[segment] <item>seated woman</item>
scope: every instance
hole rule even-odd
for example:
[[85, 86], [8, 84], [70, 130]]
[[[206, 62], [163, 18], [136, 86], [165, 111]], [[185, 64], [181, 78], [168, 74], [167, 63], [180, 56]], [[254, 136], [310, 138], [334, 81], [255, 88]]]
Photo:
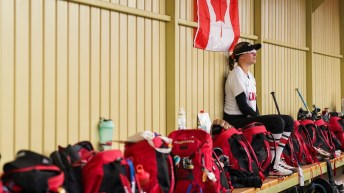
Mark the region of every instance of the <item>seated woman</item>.
[[[272, 160], [276, 159], [269, 175], [278, 176], [284, 176], [291, 175], [296, 168], [288, 165], [281, 159], [281, 155], [290, 135], [294, 128], [293, 127], [294, 121], [292, 117], [287, 115], [259, 115], [259, 112], [256, 101], [256, 84], [255, 79], [251, 73], [249, 72], [250, 66], [256, 63], [256, 50], [261, 49], [261, 44], [255, 44], [253, 45], [247, 42], [241, 42], [235, 45], [232, 55], [231, 55], [228, 60], [229, 67], [231, 71], [226, 79], [225, 88], [224, 121], [225, 120], [236, 128], [241, 128], [253, 122], [259, 122], [265, 125], [266, 129], [271, 132], [277, 144], [277, 149], [275, 150], [274, 140], [272, 139], [268, 139], [271, 147]], [[236, 62], [238, 64], [234, 66]]]

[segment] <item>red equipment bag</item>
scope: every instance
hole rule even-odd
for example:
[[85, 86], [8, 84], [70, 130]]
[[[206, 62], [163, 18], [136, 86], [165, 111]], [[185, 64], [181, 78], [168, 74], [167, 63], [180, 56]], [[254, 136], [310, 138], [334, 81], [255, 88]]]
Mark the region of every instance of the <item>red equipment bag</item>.
[[0, 193], [3, 193], [3, 186], [1, 180], [0, 183]]
[[248, 187], [255, 187], [260, 188], [265, 177], [260, 169], [260, 165], [254, 150], [248, 140], [244, 137], [243, 133], [237, 130], [233, 127], [229, 125], [225, 120], [214, 120], [211, 130], [211, 134], [213, 138], [214, 150], [221, 151], [223, 155], [228, 159], [228, 164], [224, 164], [224, 170], [230, 174], [231, 183], [235, 188]]
[[204, 130], [190, 129], [185, 130], [176, 130], [169, 134], [169, 137], [173, 139], [172, 155], [174, 160], [175, 173], [176, 179], [176, 187], [175, 192], [188, 192], [217, 193], [222, 192], [220, 193], [230, 192], [230, 186], [218, 159], [213, 153], [213, 145], [211, 135]]
[[[173, 193], [174, 189], [174, 179], [173, 162], [170, 154], [171, 148], [171, 139], [149, 131], [143, 131], [145, 132], [140, 132], [128, 138], [124, 148], [124, 156], [129, 159], [133, 160], [134, 167], [137, 169], [137, 173], [140, 177], [140, 183], [143, 191], [149, 193]], [[144, 171], [144, 172], [147, 177], [144, 177], [140, 171]]]
[[343, 152], [344, 150], [344, 120], [341, 118], [337, 116], [331, 116], [330, 120], [329, 121], [329, 129], [334, 133], [336, 137], [339, 141], [341, 145], [340, 148]]
[[306, 137], [310, 138], [312, 144], [308, 146], [311, 150], [313, 148], [317, 153], [317, 159], [320, 161], [325, 158], [329, 158], [332, 154], [333, 157], [334, 151], [332, 151], [332, 148], [329, 141], [328, 142], [324, 134], [318, 127], [313, 120], [308, 119], [304, 119], [299, 121], [301, 125], [303, 125], [305, 129], [303, 129], [301, 134], [305, 139]]
[[3, 185], [0, 179], [0, 193], [10, 193], [6, 187], [4, 186]]
[[[261, 123], [257, 122], [254, 122], [242, 128], [238, 129], [238, 131], [242, 132], [245, 137], [251, 145], [257, 157], [261, 172], [263, 173], [265, 177], [267, 177], [272, 166], [271, 162], [273, 161], [272, 158], [268, 137], [273, 139], [273, 136], [267, 131], [265, 126]], [[276, 148], [276, 143], [275, 145], [275, 150]]]
[[2, 174], [1, 179], [4, 185], [11, 193], [57, 193], [63, 184], [64, 178], [64, 174], [57, 166], [53, 165], [51, 159], [37, 153], [27, 150], [22, 150], [17, 153], [15, 160], [10, 162], [6, 163], [3, 168], [4, 173]]
[[108, 150], [101, 152], [97, 153], [91, 160], [89, 160], [82, 170], [82, 181], [83, 185], [84, 193], [130, 193], [141, 192], [140, 185], [137, 180], [132, 162], [129, 160], [125, 159], [121, 151], [119, 150]]
[[292, 132], [286, 145], [283, 151], [283, 156], [285, 160], [286, 163], [292, 166], [297, 167], [300, 165], [305, 165], [314, 163], [312, 156], [305, 142], [300, 133], [301, 130], [306, 128], [303, 127], [305, 126], [300, 125], [300, 121], [296, 120], [294, 122], [294, 132]]
[[82, 176], [82, 167], [96, 154], [92, 145], [89, 141], [82, 141], [73, 145], [69, 145], [65, 147], [58, 146], [58, 151], [52, 152], [50, 156], [54, 164], [60, 168], [64, 172], [65, 178], [64, 183], [64, 187], [68, 192], [77, 193], [83, 193]]
[[340, 150], [340, 145], [337, 143], [341, 143], [339, 141], [332, 131], [330, 130], [329, 126], [330, 125], [326, 122], [321, 118], [322, 119], [317, 119], [314, 123], [316, 124], [318, 129], [322, 134], [324, 138], [329, 145], [330, 146], [330, 150], [331, 158], [337, 157], [336, 156], [335, 151], [338, 150]]

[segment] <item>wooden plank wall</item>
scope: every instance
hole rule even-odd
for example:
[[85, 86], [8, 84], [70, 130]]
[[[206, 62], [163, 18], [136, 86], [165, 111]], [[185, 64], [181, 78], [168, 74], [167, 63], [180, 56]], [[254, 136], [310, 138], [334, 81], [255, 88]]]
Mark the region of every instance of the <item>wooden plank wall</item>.
[[343, 53], [340, 53], [340, 42], [340, 38], [339, 19], [339, 1], [332, 0], [326, 1], [313, 13], [314, 21], [313, 29], [314, 33], [314, 62], [312, 86], [313, 88], [313, 103], [321, 108], [329, 107], [331, 111], [341, 111], [341, 88], [340, 79], [341, 75], [340, 70], [340, 61], [343, 57]]
[[[0, 60], [1, 74], [0, 79], [1, 87], [0, 151], [5, 162], [14, 158], [16, 152], [21, 149], [28, 149], [48, 155], [60, 145], [65, 146], [70, 143], [75, 143], [82, 140], [90, 140], [95, 147], [98, 142], [98, 130], [97, 126], [99, 117], [112, 118], [115, 126], [113, 138], [125, 140], [129, 136], [139, 131], [150, 130], [166, 135], [165, 46], [165, 21], [118, 12], [78, 3], [61, 0], [36, 0], [32, 1], [22, 0], [1, 0], [0, 15], [1, 25]], [[157, 0], [132, 0], [124, 1], [104, 1], [109, 8], [114, 4], [137, 9], [145, 12], [164, 15], [165, 2]], [[114, 144], [112, 148], [123, 148], [118, 144]]]

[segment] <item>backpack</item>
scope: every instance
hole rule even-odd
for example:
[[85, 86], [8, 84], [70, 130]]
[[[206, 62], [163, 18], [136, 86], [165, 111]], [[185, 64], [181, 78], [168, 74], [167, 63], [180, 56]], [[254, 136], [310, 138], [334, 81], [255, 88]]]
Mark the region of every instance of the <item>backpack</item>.
[[303, 150], [300, 149], [300, 145], [297, 140], [297, 136], [296, 138], [295, 135], [291, 134], [284, 148], [282, 153], [282, 157], [283, 157], [285, 162], [289, 165], [291, 166], [298, 167], [300, 162], [297, 156], [297, 152], [298, 153]]
[[[0, 180], [0, 193], [4, 193], [3, 192], [4, 187], [3, 187], [1, 179]], [[0, 161], [1, 159], [1, 153], [0, 155]]]
[[[300, 165], [305, 165], [314, 163], [313, 159], [305, 142], [301, 135], [299, 130], [305, 129], [304, 128], [297, 119], [294, 122], [294, 132], [292, 132], [286, 145], [283, 151], [283, 157], [285, 161], [287, 164], [292, 166], [297, 167]], [[306, 140], [308, 139], [307, 137]]]
[[82, 168], [95, 154], [94, 149], [92, 145], [89, 141], [82, 141], [73, 145], [69, 145], [66, 147], [59, 146], [57, 151], [52, 152], [50, 156], [54, 164], [60, 168], [64, 172], [65, 178], [64, 183], [64, 187], [68, 192], [77, 193], [83, 193], [82, 184]]
[[213, 144], [211, 135], [205, 131], [200, 129], [188, 129], [186, 130], [177, 130], [170, 133], [168, 137], [173, 139], [173, 145], [171, 153], [173, 157], [175, 170], [176, 184], [175, 192], [191, 192], [214, 193], [225, 193], [230, 192], [230, 186], [223, 170], [217, 157], [213, 151]]
[[17, 152], [15, 160], [7, 163], [3, 167], [4, 172], [1, 177], [4, 186], [12, 193], [57, 193], [61, 188], [63, 184], [64, 178], [64, 174], [57, 166], [53, 165], [51, 159], [47, 157], [37, 153], [27, 150], [22, 150]]
[[141, 170], [147, 173], [145, 175], [149, 175], [149, 180], [140, 181], [142, 186], [141, 186], [143, 191], [149, 193], [173, 193], [174, 189], [174, 184], [173, 163], [172, 158], [170, 154], [171, 148], [171, 139], [149, 131], [144, 131], [129, 137], [126, 142], [124, 148], [124, 156], [127, 158], [132, 160], [135, 168], [139, 171]]
[[337, 116], [331, 116], [330, 120], [329, 121], [329, 129], [334, 133], [336, 137], [339, 141], [341, 144], [340, 148], [343, 152], [344, 150], [344, 120], [341, 118]]
[[[261, 123], [257, 122], [254, 122], [242, 128], [238, 129], [238, 131], [242, 132], [244, 136], [248, 141], [251, 145], [255, 153], [258, 160], [259, 166], [260, 164], [260, 169], [264, 175], [266, 177], [267, 177], [272, 166], [271, 162], [273, 161], [272, 158], [268, 137], [273, 139], [273, 136], [267, 131], [265, 126]], [[276, 143], [275, 145], [275, 150], [276, 148]]]
[[131, 160], [126, 160], [120, 150], [107, 150], [98, 153], [94, 155], [92, 159], [88, 161], [82, 170], [82, 181], [84, 193], [132, 193], [141, 192], [140, 184], [139, 184], [135, 175], [135, 171]]
[[312, 120], [306, 119], [302, 120], [300, 120], [300, 124], [304, 126], [305, 129], [303, 129], [301, 135], [305, 138], [309, 138], [311, 143], [312, 144], [308, 144], [308, 148], [310, 148], [316, 151], [316, 156], [317, 160], [321, 160], [325, 158], [329, 158], [331, 155], [331, 146], [327, 140], [323, 133]]
[[0, 181], [0, 193], [10, 193], [5, 186], [3, 186], [1, 179]]
[[340, 142], [337, 138], [329, 128], [329, 126], [327, 122], [326, 123], [323, 119], [319, 119], [315, 121], [315, 123], [320, 131], [324, 137], [324, 138], [328, 143], [330, 147], [330, 151], [331, 157], [332, 158], [336, 157], [335, 151], [338, 150], [340, 150], [341, 143]]
[[263, 173], [261, 172], [259, 163], [253, 148], [246, 138], [244, 137], [243, 133], [230, 126], [226, 121], [222, 120], [214, 120], [211, 130], [211, 134], [213, 138], [213, 142], [214, 150], [222, 151], [223, 155], [228, 159], [228, 163], [224, 167], [225, 171], [229, 173], [231, 182], [234, 188], [253, 187], [260, 188], [265, 177]]

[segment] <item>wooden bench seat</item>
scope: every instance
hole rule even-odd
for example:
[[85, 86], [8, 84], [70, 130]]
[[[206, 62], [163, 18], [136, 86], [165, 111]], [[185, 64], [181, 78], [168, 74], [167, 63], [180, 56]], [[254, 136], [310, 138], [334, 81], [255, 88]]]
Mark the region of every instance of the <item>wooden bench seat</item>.
[[[262, 187], [260, 188], [238, 188], [234, 189], [233, 193], [253, 193], [257, 192], [262, 193], [277, 193], [299, 184], [299, 175], [298, 173], [294, 173], [293, 175], [286, 177], [283, 178], [269, 177], [264, 181]], [[304, 177], [305, 184], [309, 183], [313, 178], [322, 175], [326, 175], [327, 178], [327, 169], [326, 162], [319, 162], [321, 163], [302, 166]], [[338, 168], [344, 165], [344, 155], [342, 152], [342, 155], [336, 158], [331, 160], [332, 166], [332, 168]], [[343, 174], [338, 174], [341, 175]]]

